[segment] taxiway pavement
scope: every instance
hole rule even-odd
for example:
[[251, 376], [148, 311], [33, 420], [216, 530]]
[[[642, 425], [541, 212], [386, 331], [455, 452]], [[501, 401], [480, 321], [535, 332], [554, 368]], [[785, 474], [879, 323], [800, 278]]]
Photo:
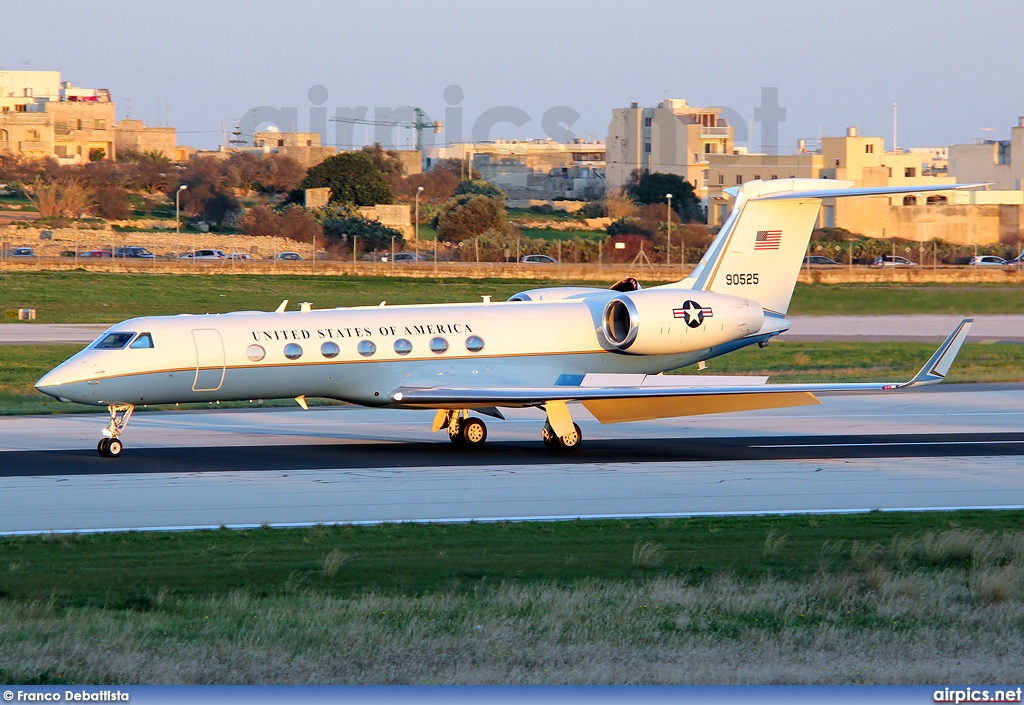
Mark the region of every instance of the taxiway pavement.
[[488, 420], [490, 439], [481, 453], [456, 452], [442, 435], [429, 433], [430, 412], [364, 409], [348, 407], [138, 413], [125, 434], [126, 450], [121, 459], [100, 459], [94, 448], [106, 419], [97, 414], [0, 418], [0, 533], [398, 521], [439, 521], [753, 513], [862, 511], [876, 509], [1024, 507], [1024, 385], [947, 385], [921, 391], [829, 396], [821, 406], [602, 426], [577, 409], [586, 447], [571, 456], [547, 453], [538, 440], [544, 414], [535, 410], [513, 410], [506, 421]]

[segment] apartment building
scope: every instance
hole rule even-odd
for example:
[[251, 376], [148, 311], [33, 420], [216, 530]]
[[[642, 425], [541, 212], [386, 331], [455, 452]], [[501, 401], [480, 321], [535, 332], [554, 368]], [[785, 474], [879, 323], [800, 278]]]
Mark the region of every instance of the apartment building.
[[690, 106], [685, 99], [667, 99], [652, 108], [642, 108], [633, 102], [629, 108], [614, 108], [607, 138], [606, 175], [608, 192], [623, 189], [632, 178], [655, 172], [677, 174], [693, 185], [698, 198], [705, 198], [708, 192], [709, 162], [711, 155], [733, 154], [734, 128], [722, 117], [720, 109]]

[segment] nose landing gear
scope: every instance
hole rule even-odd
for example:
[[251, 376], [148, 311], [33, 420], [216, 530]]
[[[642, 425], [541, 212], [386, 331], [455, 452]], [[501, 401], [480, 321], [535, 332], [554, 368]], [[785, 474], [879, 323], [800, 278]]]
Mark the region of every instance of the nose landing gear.
[[103, 457], [115, 458], [120, 456], [123, 450], [123, 444], [118, 438], [124, 431], [134, 410], [134, 406], [129, 404], [113, 404], [108, 406], [111, 419], [109, 424], [103, 431], [104, 438], [99, 441], [97, 448], [99, 455]]

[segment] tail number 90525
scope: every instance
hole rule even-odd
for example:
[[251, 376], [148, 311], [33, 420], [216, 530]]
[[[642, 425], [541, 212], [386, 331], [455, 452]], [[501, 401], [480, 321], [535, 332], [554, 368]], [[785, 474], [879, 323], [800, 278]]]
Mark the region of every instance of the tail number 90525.
[[743, 273], [739, 274], [726, 274], [726, 285], [754, 285], [758, 284], [758, 273]]

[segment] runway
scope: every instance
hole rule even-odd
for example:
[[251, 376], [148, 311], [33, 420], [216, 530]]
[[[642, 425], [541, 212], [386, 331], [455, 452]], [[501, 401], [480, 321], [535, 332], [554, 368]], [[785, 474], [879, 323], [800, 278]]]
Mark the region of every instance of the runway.
[[917, 392], [826, 397], [822, 406], [603, 426], [575, 409], [586, 440], [584, 449], [573, 455], [548, 454], [538, 440], [542, 411], [513, 410], [506, 421], [488, 420], [490, 439], [482, 452], [457, 452], [441, 434], [429, 434], [430, 413], [341, 407], [234, 411], [138, 413], [125, 436], [127, 449], [122, 459], [102, 459], [95, 452], [103, 415], [0, 418], [0, 533], [303, 524], [323, 522], [440, 521], [796, 512], [822, 512], [974, 507], [1024, 507], [1024, 385], [948, 385]]

